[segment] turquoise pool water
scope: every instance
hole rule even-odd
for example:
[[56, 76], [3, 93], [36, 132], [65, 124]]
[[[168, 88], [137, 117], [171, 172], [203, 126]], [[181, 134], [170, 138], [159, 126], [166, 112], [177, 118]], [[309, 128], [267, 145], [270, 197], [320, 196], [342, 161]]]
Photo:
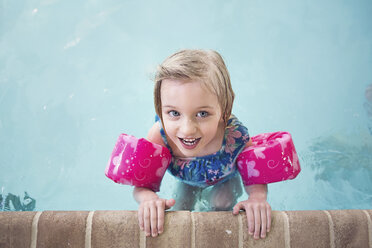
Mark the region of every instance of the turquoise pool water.
[[[136, 209], [137, 205], [132, 198], [130, 187], [115, 184], [104, 176], [104, 169], [118, 135], [123, 132], [141, 137], [145, 136], [154, 119], [151, 79], [155, 66], [171, 53], [183, 48], [196, 48], [215, 49], [222, 54], [230, 72], [234, 90], [237, 96], [233, 112], [248, 126], [251, 135], [280, 130], [291, 131], [300, 157], [302, 172], [295, 180], [269, 185], [269, 201], [275, 210], [304, 210], [319, 209], [372, 208], [372, 1], [296, 1], [292, 0], [274, 1], [95, 1], [30, 0], [26, 1], [0, 0], [0, 190], [3, 206], [7, 195], [20, 196], [21, 202], [35, 210], [65, 210]], [[162, 185], [161, 196], [170, 198], [175, 181], [167, 174]], [[24, 200], [24, 192], [28, 192], [28, 198]]]

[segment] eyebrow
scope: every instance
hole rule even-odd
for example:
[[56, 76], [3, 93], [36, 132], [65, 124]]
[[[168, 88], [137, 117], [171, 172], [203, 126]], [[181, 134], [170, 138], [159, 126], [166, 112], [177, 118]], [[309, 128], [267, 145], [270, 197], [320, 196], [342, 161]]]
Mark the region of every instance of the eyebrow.
[[203, 106], [199, 107], [199, 109], [211, 109], [214, 107], [210, 106]]
[[162, 106], [162, 108], [177, 108], [175, 106], [169, 105], [166, 105]]
[[[197, 109], [211, 109], [214, 107], [210, 106], [202, 106]], [[161, 107], [166, 108], [178, 108], [172, 105], [165, 105]]]

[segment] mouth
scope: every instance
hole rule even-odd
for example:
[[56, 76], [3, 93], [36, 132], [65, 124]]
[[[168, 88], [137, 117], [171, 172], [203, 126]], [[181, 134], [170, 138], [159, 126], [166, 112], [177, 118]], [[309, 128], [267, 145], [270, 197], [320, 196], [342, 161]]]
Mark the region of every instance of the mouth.
[[201, 138], [197, 138], [187, 139], [179, 138], [180, 141], [184, 148], [189, 149], [194, 149], [197, 145], [199, 142]]

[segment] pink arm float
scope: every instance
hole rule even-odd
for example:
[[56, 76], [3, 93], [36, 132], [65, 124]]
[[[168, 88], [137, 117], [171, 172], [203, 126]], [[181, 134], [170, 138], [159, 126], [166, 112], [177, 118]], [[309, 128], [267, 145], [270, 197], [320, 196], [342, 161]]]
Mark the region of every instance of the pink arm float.
[[[117, 183], [122, 184], [148, 188], [156, 192], [159, 191], [162, 179], [171, 161], [171, 154], [167, 148], [157, 144], [150, 142], [143, 138], [139, 139], [131, 135], [121, 134], [117, 141], [105, 171], [106, 176]], [[244, 185], [261, 184], [271, 183], [295, 178], [301, 170], [297, 154], [290, 134], [286, 132], [277, 132], [258, 135], [252, 138], [253, 145], [243, 150], [239, 155], [237, 159], [238, 169], [241, 175]]]
[[238, 169], [241, 175], [244, 185], [261, 184], [265, 184], [277, 182], [295, 178], [301, 170], [298, 157], [290, 134], [287, 132], [276, 132], [272, 133], [268, 133], [262, 134], [252, 137], [252, 141], [253, 145], [244, 149], [238, 156], [237, 161]]
[[116, 183], [141, 187], [146, 187], [158, 193], [162, 179], [171, 160], [171, 155], [168, 149], [160, 145], [150, 142], [143, 138], [139, 139], [133, 136], [121, 134], [117, 141], [105, 171], [106, 176], [111, 179]]

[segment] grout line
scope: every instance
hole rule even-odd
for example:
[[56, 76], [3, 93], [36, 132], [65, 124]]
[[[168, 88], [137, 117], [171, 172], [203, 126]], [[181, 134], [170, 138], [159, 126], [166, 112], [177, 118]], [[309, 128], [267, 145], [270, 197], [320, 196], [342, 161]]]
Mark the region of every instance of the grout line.
[[85, 248], [91, 248], [92, 229], [92, 225], [93, 219], [94, 211], [90, 211], [87, 218], [86, 222], [86, 226], [85, 241]]
[[369, 242], [369, 247], [372, 248], [372, 221], [370, 216], [366, 210], [361, 210], [366, 214], [367, 218], [368, 226]]
[[330, 235], [330, 248], [335, 248], [335, 239], [334, 228], [334, 224], [332, 218], [332, 217], [329, 212], [330, 211], [325, 210], [321, 210], [327, 215], [328, 220]]
[[33, 218], [32, 224], [31, 235], [31, 241], [30, 248], [36, 248], [37, 246], [37, 241], [38, 225], [39, 219], [42, 213], [42, 211], [38, 211]]
[[193, 212], [190, 212], [191, 218], [191, 248], [195, 248], [196, 247], [195, 240], [195, 221]]
[[146, 238], [145, 231], [141, 231], [140, 229], [140, 248], [146, 248]]
[[239, 213], [238, 216], [239, 233], [238, 236], [238, 246], [239, 248], [243, 248], [243, 225], [242, 214]]
[[290, 248], [290, 237], [289, 222], [289, 218], [286, 212], [284, 211], [280, 211], [281, 215], [282, 214], [284, 222], [284, 234], [285, 248]]

